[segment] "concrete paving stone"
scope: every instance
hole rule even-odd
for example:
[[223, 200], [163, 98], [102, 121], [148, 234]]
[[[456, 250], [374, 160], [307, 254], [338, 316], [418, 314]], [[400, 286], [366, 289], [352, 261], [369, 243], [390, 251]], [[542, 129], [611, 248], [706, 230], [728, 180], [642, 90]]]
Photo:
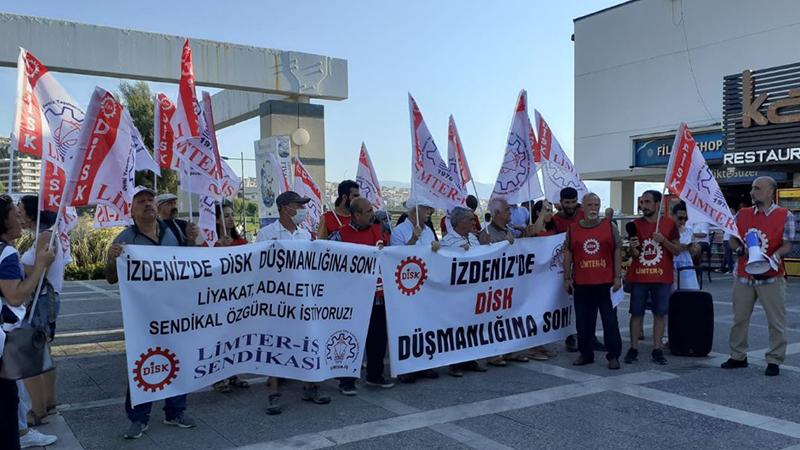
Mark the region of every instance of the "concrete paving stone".
[[777, 377], [765, 377], [762, 368], [752, 366], [747, 368], [731, 370], [716, 369], [700, 370], [675, 379], [647, 384], [649, 387], [669, 392], [746, 411], [800, 423], [800, 392], [797, 388], [800, 384], [800, 373], [784, 371]]
[[429, 429], [421, 429], [411, 431], [387, 435], [376, 438], [336, 446], [335, 449], [346, 450], [388, 450], [395, 449], [399, 450], [412, 449], [468, 449], [469, 447], [434, 431]]
[[420, 409], [431, 409], [484, 400], [492, 398], [553, 387], [570, 383], [567, 380], [526, 370], [510, 363], [509, 366], [500, 368], [490, 367], [487, 373], [467, 372], [463, 378], [454, 378], [447, 375], [447, 369], [436, 369], [440, 376], [439, 380], [421, 379], [409, 384], [398, 382], [394, 388], [382, 392], [380, 394]]
[[122, 328], [122, 317], [121, 313], [109, 313], [103, 314], [82, 316], [60, 317], [57, 321], [58, 331], [62, 332], [81, 331], [118, 328]]
[[[67, 411], [62, 414], [81, 445], [88, 450], [104, 450], [109, 449], [142, 450], [158, 449], [163, 448], [149, 437], [150, 430], [144, 436], [137, 440], [126, 440], [121, 437], [127, 429], [129, 423], [125, 415], [124, 409], [120, 404], [111, 406], [72, 411]], [[160, 423], [160, 415], [159, 411], [153, 411], [151, 422], [151, 428], [165, 426]]]
[[761, 430], [755, 430], [751, 428], [742, 430], [720, 434], [714, 433], [705, 436], [701, 439], [687, 442], [681, 446], [681, 449], [702, 450], [714, 449], [725, 450], [733, 448], [743, 449], [747, 448], [764, 450], [771, 449], [783, 449], [800, 443], [800, 440], [795, 439], [785, 436]]
[[245, 390], [236, 390], [228, 395], [214, 392], [203, 392], [190, 395], [188, 411], [192, 416], [202, 419], [228, 440], [237, 445], [243, 445], [286, 438], [294, 435], [310, 433], [394, 417], [395, 414], [355, 397], [346, 397], [339, 394], [334, 385], [327, 383], [322, 387], [323, 392], [333, 398], [329, 405], [317, 405], [301, 400], [301, 383], [292, 382], [282, 385], [282, 401], [284, 408], [282, 415], [270, 416], [266, 414], [267, 398], [267, 390], [263, 384], [256, 384]]
[[80, 366], [76, 360], [56, 360], [56, 396], [58, 404], [73, 403], [100, 400], [108, 398], [109, 394], [102, 389]]
[[108, 311], [120, 311], [120, 306], [119, 301], [102, 297], [98, 297], [90, 299], [82, 299], [82, 301], [69, 301], [71, 300], [62, 301], [61, 308], [59, 314], [62, 315], [66, 314], [70, 315], [88, 313], [92, 313]]

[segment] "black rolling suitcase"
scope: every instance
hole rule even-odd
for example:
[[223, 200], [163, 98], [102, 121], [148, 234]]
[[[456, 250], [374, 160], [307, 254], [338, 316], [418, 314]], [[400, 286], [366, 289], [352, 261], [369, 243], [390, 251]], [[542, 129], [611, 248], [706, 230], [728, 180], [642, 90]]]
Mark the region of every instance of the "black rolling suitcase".
[[[712, 295], [708, 292], [701, 290], [686, 290], [680, 288], [680, 278], [678, 275], [678, 289], [671, 294], [668, 313], [668, 333], [670, 354], [678, 356], [688, 356], [703, 357], [708, 355], [712, 348], [714, 332], [714, 312]], [[696, 267], [687, 267], [678, 270], [696, 269]], [[700, 287], [702, 290], [702, 277], [700, 277]]]

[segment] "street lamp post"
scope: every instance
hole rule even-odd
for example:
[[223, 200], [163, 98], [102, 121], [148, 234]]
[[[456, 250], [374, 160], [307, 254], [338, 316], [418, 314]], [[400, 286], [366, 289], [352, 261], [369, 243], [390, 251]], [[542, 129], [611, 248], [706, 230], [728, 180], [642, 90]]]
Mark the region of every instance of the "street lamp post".
[[241, 213], [241, 222], [243, 227], [245, 238], [247, 237], [246, 222], [245, 212], [246, 206], [245, 189], [244, 160], [255, 162], [255, 159], [249, 158], [244, 158], [244, 154], [242, 151], [240, 154], [240, 158], [221, 156], [223, 160], [240, 160], [241, 166], [241, 179], [240, 188], [242, 204]]

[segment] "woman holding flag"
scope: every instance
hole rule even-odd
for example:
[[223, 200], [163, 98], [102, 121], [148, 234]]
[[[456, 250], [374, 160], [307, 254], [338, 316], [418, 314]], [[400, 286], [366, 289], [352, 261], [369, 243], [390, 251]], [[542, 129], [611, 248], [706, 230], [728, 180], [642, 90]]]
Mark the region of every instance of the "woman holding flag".
[[[30, 324], [35, 327], [44, 329], [52, 341], [55, 332], [56, 318], [60, 309], [60, 295], [63, 285], [65, 261], [63, 252], [60, 245], [54, 245], [55, 259], [46, 272], [35, 311], [33, 311]], [[46, 417], [50, 414], [55, 413], [56, 404], [55, 397], [55, 370], [42, 374], [25, 380], [25, 386], [31, 398], [31, 409], [28, 414], [28, 421], [30, 425], [38, 425], [47, 423]], [[50, 242], [53, 227], [56, 222], [57, 214], [50, 211], [39, 210], [39, 197], [35, 195], [26, 195], [21, 198], [17, 210], [21, 227], [28, 230], [36, 236], [37, 241]], [[21, 260], [27, 276], [31, 276], [35, 268], [35, 253], [36, 247], [32, 246], [22, 255]]]

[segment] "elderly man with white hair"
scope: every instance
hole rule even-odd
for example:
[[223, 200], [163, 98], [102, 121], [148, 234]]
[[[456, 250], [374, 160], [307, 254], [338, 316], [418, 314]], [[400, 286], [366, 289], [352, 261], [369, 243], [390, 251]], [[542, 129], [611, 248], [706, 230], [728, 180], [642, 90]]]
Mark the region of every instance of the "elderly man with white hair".
[[[506, 200], [498, 198], [492, 198], [488, 204], [488, 208], [491, 214], [491, 221], [481, 232], [479, 236], [479, 240], [481, 244], [486, 245], [506, 240], [513, 245], [514, 239], [513, 229], [509, 226], [511, 219], [511, 210], [510, 206]], [[507, 366], [506, 359], [520, 362], [528, 362], [529, 358], [523, 353], [516, 353], [503, 356], [498, 356], [489, 360], [488, 364], [499, 367]], [[531, 237], [535, 235], [535, 230], [534, 225], [530, 224], [526, 228], [521, 237]]]

